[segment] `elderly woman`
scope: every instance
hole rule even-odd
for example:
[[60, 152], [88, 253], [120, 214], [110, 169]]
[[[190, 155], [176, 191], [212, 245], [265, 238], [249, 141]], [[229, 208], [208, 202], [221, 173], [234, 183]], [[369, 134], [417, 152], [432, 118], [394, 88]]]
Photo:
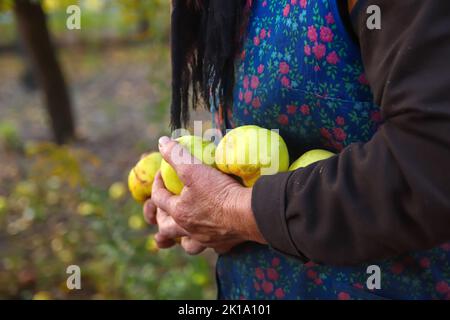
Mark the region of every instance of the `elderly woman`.
[[[288, 146], [291, 159], [312, 148], [324, 148], [340, 154], [297, 171], [262, 177], [253, 188], [245, 188], [230, 177], [204, 165], [183, 164], [171, 158], [172, 151], [180, 145], [166, 137], [160, 138], [160, 150], [166, 160], [172, 164], [185, 184], [182, 194], [176, 197], [166, 190], [160, 176], [155, 180], [152, 199], [145, 204], [144, 213], [150, 223], [158, 224], [157, 243], [163, 249], [173, 246], [177, 237], [183, 236], [182, 246], [188, 253], [195, 254], [212, 247], [220, 254], [217, 264], [218, 292], [221, 299], [268, 299], [369, 299], [384, 298], [407, 299], [450, 299], [450, 249], [450, 140], [450, 1], [332, 0], [289, 0], [279, 1], [257, 0], [175, 0], [173, 4], [172, 23], [173, 85], [172, 124], [175, 129], [186, 123], [190, 107], [204, 100], [213, 113], [216, 125], [220, 130], [251, 124], [271, 129], [278, 128]], [[369, 265], [378, 265], [382, 281], [371, 288], [366, 285]], [[376, 18], [382, 29], [373, 29]], [[377, 5], [374, 11], [368, 10], [369, 5]]]

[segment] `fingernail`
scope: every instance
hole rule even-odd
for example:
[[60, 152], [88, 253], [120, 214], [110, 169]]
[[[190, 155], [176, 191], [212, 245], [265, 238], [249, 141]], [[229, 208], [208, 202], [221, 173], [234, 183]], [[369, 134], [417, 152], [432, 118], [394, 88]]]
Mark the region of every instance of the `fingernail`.
[[169, 137], [165, 136], [164, 136], [159, 139], [159, 144], [162, 148], [163, 147], [172, 140]]

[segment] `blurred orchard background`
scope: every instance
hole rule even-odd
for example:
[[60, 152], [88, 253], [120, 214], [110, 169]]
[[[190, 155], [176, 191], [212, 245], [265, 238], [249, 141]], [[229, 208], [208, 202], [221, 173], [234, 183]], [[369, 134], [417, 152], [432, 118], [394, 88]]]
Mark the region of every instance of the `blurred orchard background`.
[[[0, 0], [0, 299], [191, 299], [214, 298], [215, 292], [213, 271], [214, 255], [209, 253], [199, 257], [189, 257], [180, 250], [158, 251], [152, 236], [156, 229], [146, 225], [142, 217], [142, 208], [131, 199], [126, 186], [127, 173], [142, 153], [157, 148], [157, 139], [163, 134], [169, 134], [170, 72], [169, 47], [170, 9], [168, 0], [75, 0]], [[66, 268], [73, 264], [81, 267], [82, 290], [68, 290]], [[81, 30], [67, 30], [67, 7], [73, 3], [81, 7]], [[207, 120], [209, 115], [197, 114]]]

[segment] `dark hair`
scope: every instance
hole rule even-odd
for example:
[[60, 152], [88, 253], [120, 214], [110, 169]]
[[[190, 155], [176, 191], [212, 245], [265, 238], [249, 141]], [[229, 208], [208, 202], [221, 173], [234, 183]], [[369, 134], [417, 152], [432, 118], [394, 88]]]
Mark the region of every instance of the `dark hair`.
[[252, 0], [173, 0], [171, 35], [172, 63], [172, 87], [171, 126], [173, 130], [187, 125], [189, 118], [189, 112], [190, 106], [194, 109], [200, 104], [209, 109], [213, 106], [217, 111], [221, 105], [220, 111], [225, 116], [228, 109], [232, 104], [233, 89], [234, 85], [235, 59], [241, 48]]

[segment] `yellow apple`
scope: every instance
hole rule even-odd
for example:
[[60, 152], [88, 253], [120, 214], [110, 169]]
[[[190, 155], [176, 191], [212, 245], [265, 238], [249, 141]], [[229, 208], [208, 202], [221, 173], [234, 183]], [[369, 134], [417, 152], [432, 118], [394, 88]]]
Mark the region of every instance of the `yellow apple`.
[[[175, 140], [179, 143], [179, 144], [186, 148], [194, 157], [201, 161], [205, 164], [215, 167], [214, 159], [215, 155], [215, 151], [216, 147], [212, 142], [205, 140], [204, 141], [201, 137], [189, 135], [187, 136], [183, 136]], [[166, 188], [172, 193], [176, 195], [180, 194], [184, 186], [183, 182], [179, 178], [176, 172], [172, 166], [163, 159], [161, 165], [161, 175], [164, 182]]]
[[227, 133], [218, 146], [216, 152], [216, 165], [218, 169], [227, 174], [231, 174], [240, 178], [246, 187], [250, 187], [254, 185], [261, 175], [270, 175], [282, 172], [287, 171], [289, 166], [289, 156], [286, 144], [280, 135], [274, 131], [265, 129], [254, 125], [249, 125], [236, 128]]
[[306, 167], [318, 161], [324, 160], [329, 158], [335, 155], [334, 153], [324, 150], [320, 149], [315, 149], [309, 151], [305, 153], [299, 158], [290, 166], [289, 171], [293, 171], [297, 169]]
[[128, 183], [129, 189], [134, 199], [140, 203], [144, 202], [151, 197], [152, 187], [153, 182], [156, 174], [160, 168], [162, 157], [159, 152], [153, 152], [143, 157], [130, 172], [128, 178]]

